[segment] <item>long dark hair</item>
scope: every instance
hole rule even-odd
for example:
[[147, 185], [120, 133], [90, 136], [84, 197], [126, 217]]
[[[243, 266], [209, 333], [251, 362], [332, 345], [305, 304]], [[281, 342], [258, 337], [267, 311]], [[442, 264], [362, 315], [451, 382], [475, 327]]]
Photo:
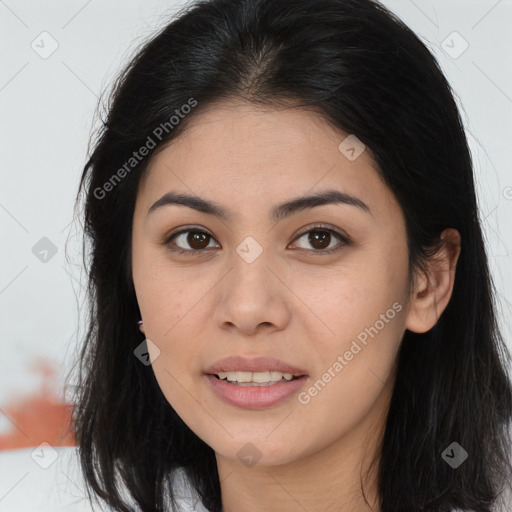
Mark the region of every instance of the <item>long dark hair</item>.
[[[213, 449], [196, 436], [174, 411], [159, 388], [151, 367], [143, 365], [132, 353], [144, 338], [136, 327], [139, 314], [131, 273], [131, 228], [137, 188], [152, 156], [186, 129], [188, 123], [217, 100], [236, 98], [262, 105], [311, 107], [337, 128], [357, 137], [371, 150], [382, 178], [399, 201], [405, 215], [411, 268], [422, 269], [438, 245], [443, 228], [457, 228], [463, 241], [451, 299], [436, 325], [423, 335], [406, 331], [398, 352], [396, 380], [380, 452], [379, 485], [382, 512], [446, 512], [454, 508], [489, 512], [512, 478], [510, 428], [512, 417], [512, 384], [506, 368], [512, 361], [498, 328], [495, 312], [495, 291], [488, 268], [476, 201], [472, 163], [462, 122], [450, 87], [431, 53], [413, 32], [383, 6], [372, 0], [201, 0], [188, 5], [155, 36], [143, 44], [114, 84], [108, 108], [82, 176], [76, 202], [85, 193], [84, 250], [87, 255], [90, 314], [87, 333], [79, 360], [79, 384], [73, 422], [88, 491], [121, 512], [134, 509], [119, 492], [122, 487], [129, 489], [130, 497], [143, 512], [165, 511], [173, 471], [182, 466], [208, 511], [222, 511], [218, 473]], [[470, 455], [456, 470], [443, 460], [442, 452], [455, 441]], [[145, 145], [149, 154], [134, 160], [133, 152]]]

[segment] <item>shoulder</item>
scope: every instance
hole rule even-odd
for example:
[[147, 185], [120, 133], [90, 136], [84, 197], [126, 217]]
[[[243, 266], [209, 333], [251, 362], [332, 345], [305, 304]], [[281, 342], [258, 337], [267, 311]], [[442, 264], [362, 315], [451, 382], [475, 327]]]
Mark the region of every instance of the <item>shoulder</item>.
[[41, 512], [54, 512], [60, 510], [64, 510], [72, 512], [81, 512], [101, 509], [94, 508], [87, 498], [84, 489], [84, 484], [78, 464], [76, 447], [53, 447], [45, 443], [36, 448], [31, 448], [0, 451], [0, 496], [2, 512], [14, 512], [30, 510]]
[[[2, 512], [56, 512], [60, 511], [73, 512], [102, 512], [103, 508], [89, 500], [86, 493], [84, 480], [79, 463], [77, 447], [55, 447], [45, 444], [37, 448], [0, 451], [0, 503]], [[174, 472], [172, 482], [178, 508], [178, 512], [206, 512], [183, 469], [179, 468]]]
[[209, 512], [202, 504], [198, 494], [190, 482], [183, 468], [178, 468], [173, 472], [172, 479], [172, 487], [176, 503], [177, 503], [179, 512]]

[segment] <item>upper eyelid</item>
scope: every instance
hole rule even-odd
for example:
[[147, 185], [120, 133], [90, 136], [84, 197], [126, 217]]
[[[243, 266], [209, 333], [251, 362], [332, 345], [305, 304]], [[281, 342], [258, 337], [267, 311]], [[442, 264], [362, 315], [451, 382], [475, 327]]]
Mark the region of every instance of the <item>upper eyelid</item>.
[[[292, 242], [293, 242], [300, 238], [311, 231], [319, 230], [324, 230], [333, 233], [338, 237], [341, 242], [347, 242], [350, 240], [348, 235], [341, 230], [326, 225], [318, 224], [306, 228], [302, 231], [295, 235]], [[172, 239], [187, 232], [194, 231], [206, 234], [212, 238], [218, 243], [215, 236], [203, 227], [193, 226], [186, 226], [168, 235], [164, 239], [164, 244], [170, 243]], [[186, 252], [200, 252], [207, 249], [184, 249], [178, 248]], [[320, 252], [329, 252], [327, 251], [317, 251]]]

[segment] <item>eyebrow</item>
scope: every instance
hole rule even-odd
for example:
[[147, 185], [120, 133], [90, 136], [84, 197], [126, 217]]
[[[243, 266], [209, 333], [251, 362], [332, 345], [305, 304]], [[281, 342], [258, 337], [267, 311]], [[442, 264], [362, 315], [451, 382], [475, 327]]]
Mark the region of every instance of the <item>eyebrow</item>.
[[[277, 205], [270, 211], [270, 217], [272, 221], [277, 222], [297, 212], [324, 205], [333, 204], [344, 204], [356, 207], [369, 214], [372, 215], [370, 208], [361, 200], [353, 196], [334, 189], [330, 189], [311, 195], [295, 198]], [[227, 220], [233, 217], [233, 213], [225, 207], [213, 201], [190, 195], [172, 192], [167, 192], [149, 208], [147, 215], [167, 205], [177, 205], [186, 207]]]

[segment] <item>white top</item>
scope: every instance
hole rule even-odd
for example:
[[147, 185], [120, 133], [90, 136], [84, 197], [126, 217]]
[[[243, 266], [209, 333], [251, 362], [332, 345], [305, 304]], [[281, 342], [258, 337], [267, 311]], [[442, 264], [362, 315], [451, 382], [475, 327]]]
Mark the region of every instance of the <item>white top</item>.
[[[78, 452], [76, 447], [52, 447], [45, 442], [41, 447], [15, 450], [0, 451], [0, 512], [104, 512], [108, 507], [104, 504], [104, 510], [97, 504], [92, 504], [87, 497], [84, 480], [78, 460]], [[183, 470], [179, 469], [173, 482], [173, 487], [180, 512], [207, 512], [201, 503], [196, 492], [189, 483]]]
[[[0, 451], [0, 512], [103, 512], [97, 505], [91, 504], [86, 495], [84, 481], [78, 461], [77, 447], [51, 447], [47, 442], [36, 448]], [[175, 474], [173, 487], [180, 512], [208, 512], [201, 503], [197, 494], [189, 482], [183, 470], [179, 469]]]

